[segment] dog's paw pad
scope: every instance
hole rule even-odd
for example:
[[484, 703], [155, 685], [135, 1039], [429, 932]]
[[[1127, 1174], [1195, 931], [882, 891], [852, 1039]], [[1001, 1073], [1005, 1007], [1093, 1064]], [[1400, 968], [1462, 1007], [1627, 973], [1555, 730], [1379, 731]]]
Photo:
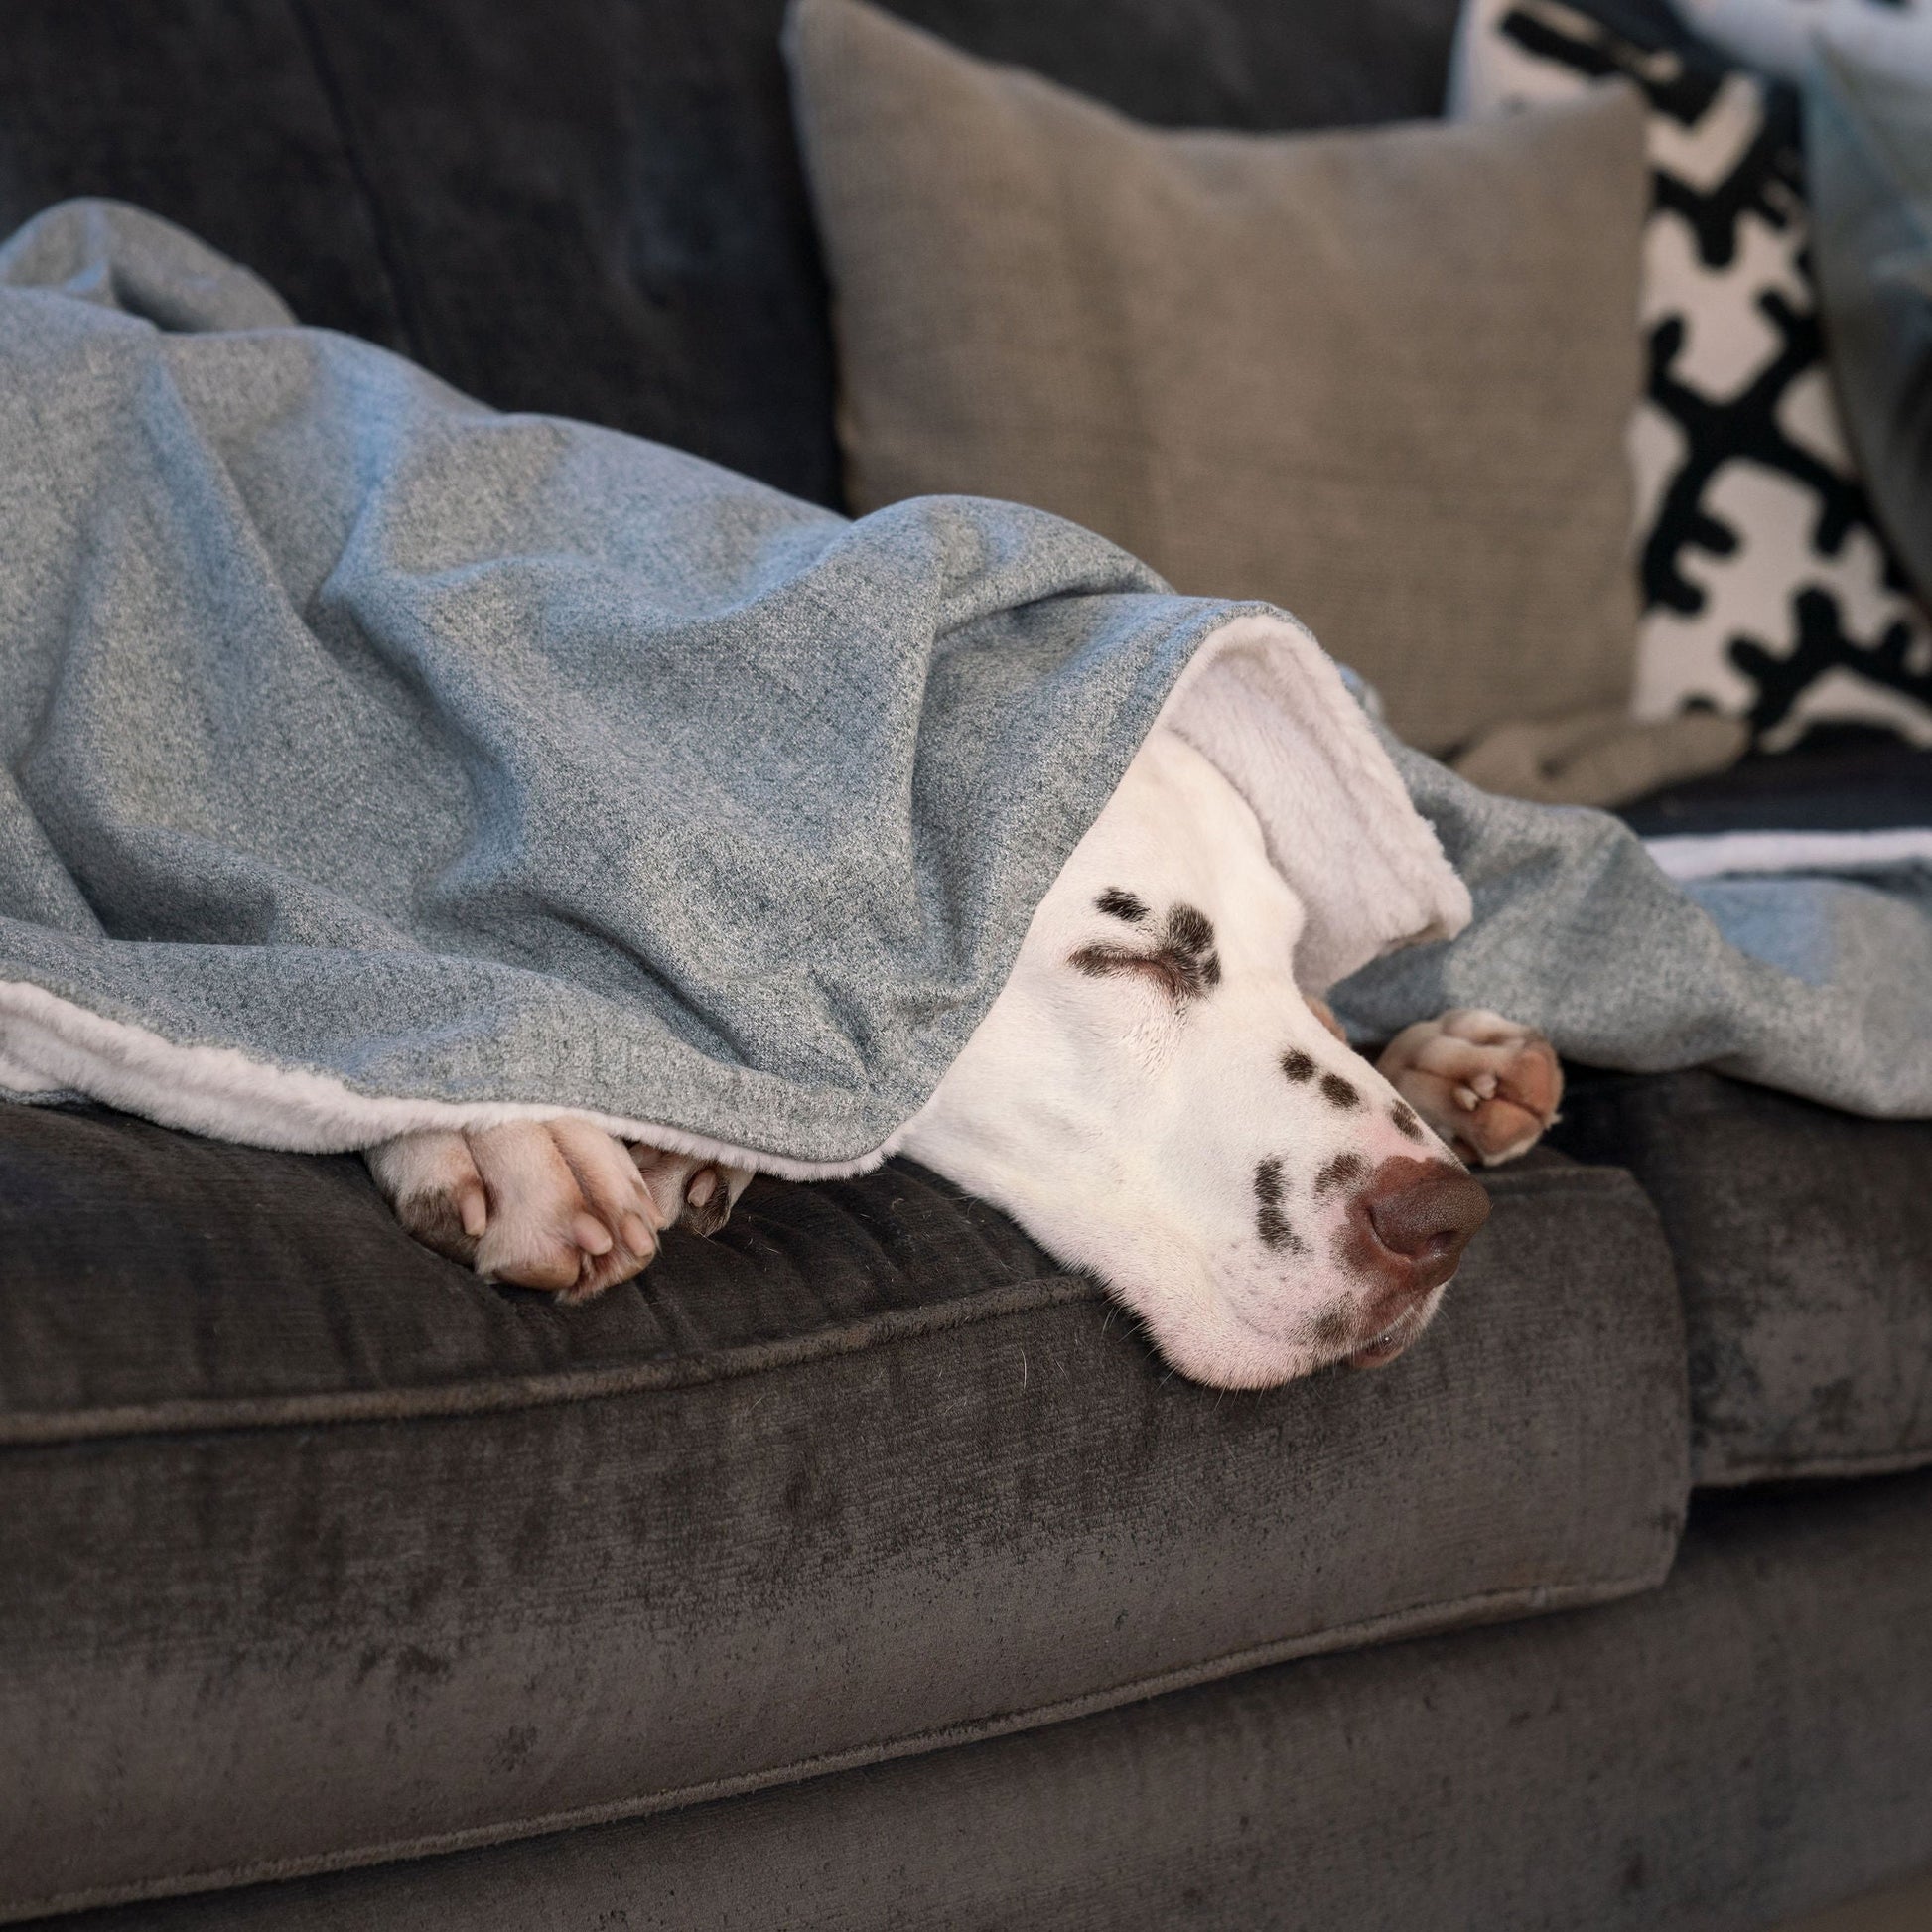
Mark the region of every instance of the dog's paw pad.
[[1526, 1153], [1556, 1119], [1563, 1088], [1562, 1064], [1550, 1042], [1534, 1031], [1482, 1010], [1460, 1009], [1404, 1030], [1381, 1054], [1378, 1070], [1455, 1152], [1474, 1166], [1496, 1166]]
[[716, 1165], [707, 1165], [692, 1174], [685, 1187], [683, 1205], [677, 1225], [703, 1238], [714, 1234], [728, 1222], [733, 1207], [733, 1196], [726, 1174]]

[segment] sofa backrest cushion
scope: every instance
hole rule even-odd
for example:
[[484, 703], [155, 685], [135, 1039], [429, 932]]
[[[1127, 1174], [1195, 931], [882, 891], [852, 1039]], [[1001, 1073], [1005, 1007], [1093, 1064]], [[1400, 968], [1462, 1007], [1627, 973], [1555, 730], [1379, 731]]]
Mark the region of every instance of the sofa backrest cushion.
[[[0, 12], [0, 232], [69, 195], [110, 195], [149, 206], [264, 275], [304, 320], [375, 338], [494, 406], [571, 414], [673, 443], [824, 503], [838, 500], [830, 336], [777, 47], [783, 0], [335, 0], [323, 7], [278, 0], [11, 0]], [[1435, 114], [1442, 101], [1455, 0], [899, 0], [898, 11], [977, 54], [1020, 63], [1158, 124], [1287, 128]]]

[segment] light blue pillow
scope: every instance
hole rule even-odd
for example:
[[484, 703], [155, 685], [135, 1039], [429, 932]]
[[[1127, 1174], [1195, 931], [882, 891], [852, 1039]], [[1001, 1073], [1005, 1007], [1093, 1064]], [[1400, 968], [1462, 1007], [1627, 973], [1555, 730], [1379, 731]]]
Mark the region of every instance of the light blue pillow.
[[1675, 0], [1675, 10], [1683, 22], [1730, 58], [1796, 85], [1806, 78], [1814, 36], [1843, 29], [1881, 34], [1932, 30], [1932, 0]]
[[1829, 27], [1816, 35], [1804, 88], [1806, 142], [1814, 220], [1813, 247], [1821, 284], [1828, 354], [1849, 431], [1879, 518], [1922, 595], [1932, 597], [1932, 31], [1922, 35], [1872, 37]]

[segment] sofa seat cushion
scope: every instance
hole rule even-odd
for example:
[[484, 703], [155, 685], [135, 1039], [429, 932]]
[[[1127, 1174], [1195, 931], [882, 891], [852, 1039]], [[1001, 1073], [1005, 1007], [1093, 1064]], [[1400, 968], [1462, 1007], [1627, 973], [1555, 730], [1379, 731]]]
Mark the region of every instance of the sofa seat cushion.
[[[1062, 1725], [705, 1806], [438, 1859], [47, 1922], [68, 1932], [1715, 1932], [1783, 1926], [1830, 1903], [1932, 1864], [1932, 1472], [1795, 1494], [1741, 1491], [1702, 1498], [1667, 1586], [1618, 1606], [1279, 1665]], [[1925, 1932], [1932, 1916], [1919, 1888], [1801, 1923], [1812, 1932]]]
[[1689, 1337], [1695, 1478], [1704, 1485], [1878, 1472], [1932, 1463], [1932, 1122], [1868, 1120], [1700, 1070], [1663, 1076], [1606, 1074], [1574, 1078], [1556, 1139], [1573, 1155], [1629, 1167], [1657, 1205], [1677, 1260]]
[[1264, 1395], [1222, 1395], [1174, 1379], [1089, 1282], [1060, 1273], [999, 1214], [907, 1166], [816, 1188], [758, 1182], [718, 1241], [673, 1238], [646, 1278], [580, 1310], [483, 1284], [403, 1236], [354, 1160], [290, 1156], [203, 1141], [100, 1111], [0, 1107], [0, 1918], [476, 1844], [653, 1809], [1070, 1716], [1273, 1659], [1621, 1595], [1657, 1582], [1671, 1562], [1688, 1491], [1682, 1322], [1662, 1232], [1627, 1174], [1555, 1162], [1496, 1179], [1494, 1215], [1427, 1341], [1382, 1374], [1331, 1373]]

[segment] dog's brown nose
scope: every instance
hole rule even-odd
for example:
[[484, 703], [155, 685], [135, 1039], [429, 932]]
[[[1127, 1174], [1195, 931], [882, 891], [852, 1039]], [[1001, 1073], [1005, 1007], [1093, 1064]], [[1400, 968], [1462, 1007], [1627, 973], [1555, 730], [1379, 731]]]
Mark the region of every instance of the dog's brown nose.
[[1465, 1173], [1443, 1163], [1397, 1158], [1380, 1164], [1360, 1201], [1378, 1243], [1390, 1255], [1407, 1263], [1410, 1290], [1428, 1292], [1448, 1281], [1454, 1272], [1465, 1245], [1487, 1220], [1491, 1205], [1485, 1190]]

